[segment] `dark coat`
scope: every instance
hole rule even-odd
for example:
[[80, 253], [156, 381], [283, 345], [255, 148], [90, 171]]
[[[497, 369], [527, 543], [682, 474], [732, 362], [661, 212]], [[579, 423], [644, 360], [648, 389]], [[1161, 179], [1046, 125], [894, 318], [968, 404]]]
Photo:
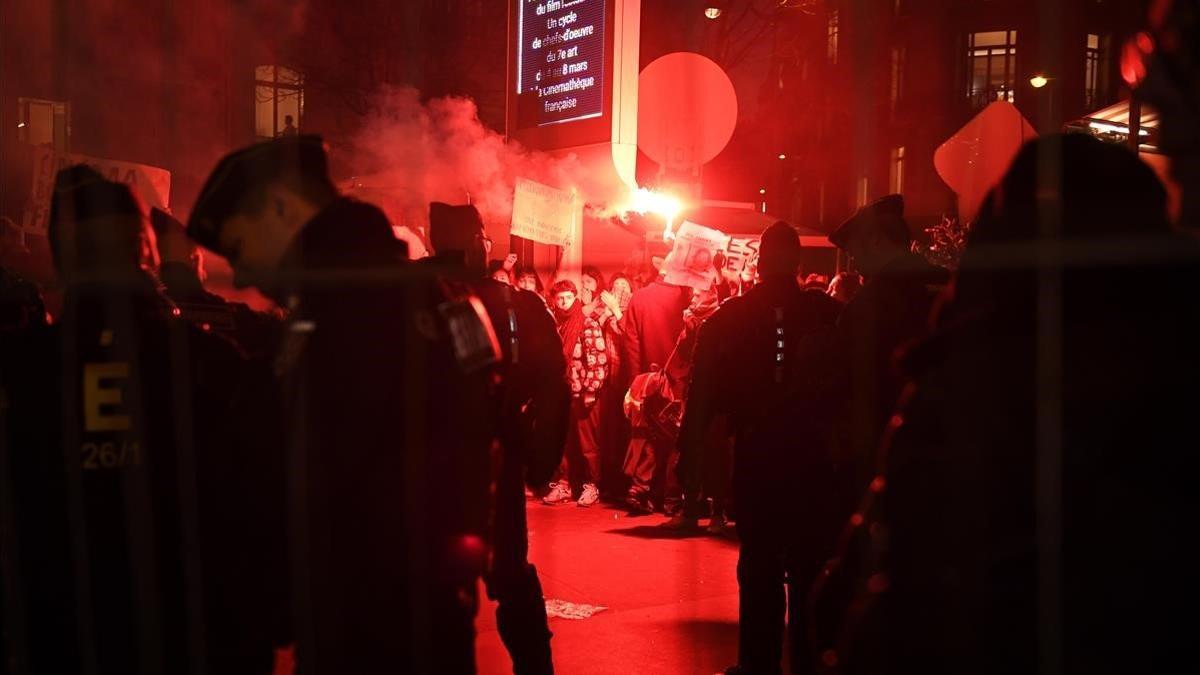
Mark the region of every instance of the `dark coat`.
[[495, 436], [491, 365], [496, 356], [489, 340], [480, 345], [472, 304], [422, 266], [407, 262], [386, 218], [376, 207], [343, 198], [328, 206], [303, 227], [286, 259], [292, 286], [288, 301], [292, 311], [278, 362], [288, 400], [291, 501], [301, 669], [307, 673], [371, 672], [388, 663], [405, 672], [465, 672], [473, 668], [472, 633], [474, 585], [484, 565], [488, 507], [489, 447]]
[[626, 376], [630, 379], [638, 374], [651, 371], [654, 366], [663, 368], [673, 351], [684, 324], [684, 312], [689, 306], [693, 293], [691, 288], [668, 284], [660, 279], [634, 292], [622, 321], [622, 329], [624, 333], [622, 362]]
[[280, 446], [263, 433], [268, 398], [267, 375], [248, 366], [233, 345], [174, 316], [174, 309], [149, 277], [133, 277], [122, 287], [73, 286], [69, 289], [60, 323], [5, 337], [0, 348], [0, 406], [3, 416], [2, 453], [5, 520], [14, 527], [4, 541], [4, 572], [19, 594], [5, 606], [26, 611], [4, 631], [24, 647], [18, 672], [45, 673], [83, 672], [88, 661], [101, 673], [138, 672], [141, 660], [164, 672], [186, 672], [191, 663], [204, 662], [213, 672], [252, 673], [270, 670], [274, 648], [289, 642], [283, 533]]
[[838, 389], [828, 394], [845, 404], [840, 414], [841, 452], [850, 465], [858, 465], [859, 483], [866, 477], [864, 467], [875, 454], [882, 432], [893, 410], [904, 381], [894, 364], [898, 350], [928, 334], [930, 314], [939, 291], [949, 280], [948, 271], [932, 265], [919, 255], [908, 253], [897, 258], [879, 273], [869, 279], [863, 288], [846, 306], [838, 322], [836, 359], [844, 372]]
[[815, 493], [797, 494], [796, 486], [810, 479], [821, 483], [815, 472], [828, 470], [828, 454], [824, 445], [816, 442], [810, 428], [817, 422], [796, 414], [792, 404], [797, 384], [805, 379], [797, 357], [806, 338], [831, 329], [840, 306], [826, 295], [802, 290], [792, 279], [765, 281], [743, 296], [726, 301], [701, 327], [693, 356], [692, 381], [679, 441], [681, 476], [696, 475], [710, 422], [719, 415], [728, 415], [735, 440], [734, 499], [738, 505], [739, 527], [753, 520], [783, 522], [818, 498]]
[[[877, 459], [880, 491], [865, 499], [859, 549], [865, 551], [854, 587], [886, 592], [860, 594], [837, 622], [842, 659], [854, 672], [991, 673], [1032, 672], [1040, 666], [1039, 629], [1047, 617], [1062, 627], [1054, 641], [1063, 673], [1167, 672], [1189, 652], [1195, 592], [1180, 581], [1190, 576], [1194, 561], [1186, 535], [1197, 516], [1190, 480], [1196, 473], [1194, 416], [1200, 402], [1193, 375], [1200, 370], [1200, 313], [1189, 289], [1196, 264], [1066, 268], [1053, 298], [1061, 305], [1059, 329], [1042, 314], [1036, 275], [1026, 270], [972, 269], [967, 256], [935, 334], [910, 350], [901, 363], [909, 383]], [[1200, 253], [1193, 242], [1178, 238], [1160, 250], [1197, 261]], [[1062, 610], [1058, 618], [1044, 613], [1047, 596]]]
[[490, 279], [481, 279], [471, 284], [487, 310], [502, 352], [502, 405], [500, 415], [501, 442], [505, 449], [505, 461], [512, 456], [523, 468], [524, 482], [531, 486], [543, 486], [561, 463], [570, 398], [565, 378], [566, 366], [557, 330], [552, 316], [541, 299], [534, 293], [517, 289]]

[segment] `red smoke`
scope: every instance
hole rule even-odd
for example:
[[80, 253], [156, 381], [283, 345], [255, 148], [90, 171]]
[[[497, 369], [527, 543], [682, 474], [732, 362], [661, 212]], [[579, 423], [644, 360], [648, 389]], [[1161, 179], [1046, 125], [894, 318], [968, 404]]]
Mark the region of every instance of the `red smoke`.
[[511, 215], [514, 183], [517, 177], [534, 180], [560, 189], [578, 189], [591, 204], [606, 204], [624, 196], [601, 194], [573, 155], [561, 158], [528, 150], [481, 123], [473, 100], [456, 97], [437, 98], [423, 103], [418, 92], [409, 86], [382, 89], [371, 101], [371, 110], [346, 147], [333, 149], [335, 162], [349, 169], [354, 178], [348, 187], [353, 194], [382, 205], [396, 224], [425, 228], [429, 202], [473, 203], [481, 213], [494, 239], [506, 235]]

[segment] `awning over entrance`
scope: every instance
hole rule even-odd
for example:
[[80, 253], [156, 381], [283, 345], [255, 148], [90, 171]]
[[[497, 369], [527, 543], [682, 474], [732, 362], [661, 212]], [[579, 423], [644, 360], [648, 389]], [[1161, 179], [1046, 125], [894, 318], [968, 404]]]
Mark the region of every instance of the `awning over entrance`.
[[[1125, 99], [1066, 124], [1066, 130], [1084, 131], [1107, 141], [1127, 144], [1130, 131], [1130, 101]], [[1157, 152], [1157, 128], [1159, 117], [1157, 111], [1145, 104], [1140, 104], [1139, 127], [1139, 152]]]

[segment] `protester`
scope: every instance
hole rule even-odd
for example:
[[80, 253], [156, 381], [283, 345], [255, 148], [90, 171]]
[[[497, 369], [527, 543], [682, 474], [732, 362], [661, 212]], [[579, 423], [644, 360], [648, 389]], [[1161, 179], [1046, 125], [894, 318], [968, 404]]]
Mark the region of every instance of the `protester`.
[[619, 272], [614, 274], [610, 281], [610, 291], [616, 298], [618, 302], [618, 307], [622, 313], [623, 319], [623, 313], [627, 312], [634, 291], [632, 281], [623, 273]]
[[600, 299], [612, 316], [608, 323], [610, 348], [610, 381], [599, 403], [604, 409], [600, 412], [602, 423], [601, 478], [600, 487], [602, 496], [607, 500], [619, 502], [623, 500], [628, 491], [628, 479], [623, 470], [623, 464], [630, 437], [629, 423], [623, 411], [624, 399], [630, 385], [628, 369], [623, 361], [625, 351], [624, 320], [633, 292], [632, 282], [623, 272], [615, 272], [609, 282], [609, 290], [600, 292]]
[[513, 672], [525, 675], [550, 675], [553, 671], [545, 603], [536, 569], [528, 561], [528, 541], [523, 484], [544, 486], [562, 459], [570, 399], [564, 375], [566, 367], [556, 327], [540, 298], [483, 275], [486, 237], [480, 216], [473, 206], [452, 206], [435, 202], [430, 208], [430, 237], [438, 256], [432, 262], [466, 273], [466, 280], [485, 305], [502, 351], [501, 389], [495, 402], [501, 454], [495, 480], [491, 564], [485, 577], [488, 595], [497, 601], [497, 629], [513, 661]]
[[[687, 530], [694, 529], [701, 514], [700, 502], [702, 498], [713, 499], [712, 527], [718, 532], [725, 517], [725, 506], [728, 496], [723, 484], [729, 478], [720, 456], [726, 445], [726, 439], [717, 434], [709, 434], [701, 461], [705, 467], [699, 484], [684, 487], [684, 505], [664, 526], [672, 529]], [[715, 285], [706, 291], [695, 291], [692, 302], [684, 314], [684, 326], [676, 345], [663, 370], [673, 399], [681, 402], [686, 410], [688, 390], [691, 382], [694, 351], [699, 332], [704, 323], [719, 307], [718, 293]]]
[[604, 408], [598, 404], [611, 375], [610, 353], [611, 347], [604, 327], [600, 322], [601, 315], [586, 315], [574, 282], [561, 280], [552, 285], [553, 309], [566, 360], [568, 384], [572, 395], [571, 413], [566, 442], [564, 462], [560, 478], [552, 484], [550, 491], [542, 500], [547, 504], [561, 503], [573, 499], [571, 482], [580, 486], [577, 506], [590, 507], [599, 500], [601, 417]]
[[502, 283], [509, 286], [515, 286], [511, 271], [504, 266], [505, 261], [497, 260], [493, 260], [488, 262], [487, 271], [488, 277], [495, 281]]
[[[293, 599], [305, 620], [299, 623], [297, 661], [303, 673], [372, 672], [385, 663], [407, 672], [473, 673], [475, 589], [486, 559], [489, 448], [495, 432], [488, 404], [498, 355], [489, 322], [472, 297], [441, 285], [427, 267], [410, 263], [380, 209], [339, 195], [328, 175], [326, 154], [320, 137], [303, 136], [260, 143], [222, 158], [202, 190], [187, 226], [192, 238], [229, 259], [239, 283], [251, 283], [291, 311], [276, 368], [287, 396]], [[431, 476], [454, 477], [434, 483]]]
[[794, 357], [805, 336], [831, 329], [838, 309], [825, 295], [801, 291], [795, 276], [800, 263], [800, 240], [794, 228], [780, 221], [763, 232], [759, 268], [763, 281], [741, 297], [726, 301], [701, 327], [695, 349], [691, 385], [680, 436], [680, 481], [688, 487], [697, 485], [711, 424], [721, 415], [728, 415], [735, 442], [733, 490], [741, 548], [738, 564], [740, 607], [738, 664], [726, 673], [779, 673], [786, 611], [793, 672], [809, 672], [812, 657], [806, 650], [803, 590], [819, 568], [825, 552], [832, 546], [838, 515], [832, 512], [831, 460], [825, 440], [817, 431], [824, 422], [795, 410], [791, 394], [806, 376]]
[[[624, 319], [623, 330], [624, 335], [622, 360], [630, 381], [637, 375], [658, 370], [665, 366], [683, 328], [684, 313], [692, 299], [692, 289], [666, 283], [661, 275], [647, 286], [634, 292]], [[660, 438], [650, 438], [641, 430], [633, 428], [623, 468], [631, 483], [626, 498], [626, 504], [633, 513], [653, 513], [663, 502], [663, 496], [677, 491], [672, 473], [668, 469], [674, 454], [674, 444]]]
[[51, 202], [49, 238], [56, 266], [66, 289], [63, 315], [54, 326], [34, 325], [4, 337], [0, 349], [0, 465], [3, 469], [6, 518], [4, 575], [21, 580], [21, 602], [6, 603], [6, 609], [23, 608], [24, 616], [6, 615], [6, 625], [23, 627], [25, 646], [19, 673], [188, 671], [193, 663], [207, 663], [215, 672], [268, 673], [275, 649], [289, 641], [282, 485], [278, 480], [283, 460], [263, 418], [269, 416], [264, 374], [247, 364], [231, 344], [182, 320], [145, 267], [146, 245], [154, 239], [138, 200], [127, 188], [80, 164], [59, 172]]
[[[1179, 537], [1195, 520], [1192, 492], [1194, 429], [1200, 315], [1188, 289], [1200, 259], [1196, 242], [1169, 230], [1163, 189], [1151, 170], [1126, 149], [1079, 135], [1045, 137], [1025, 146], [982, 208], [947, 305], [939, 311], [937, 333], [907, 354], [903, 365], [912, 380], [879, 458], [878, 494], [868, 503], [862, 528], [887, 531], [886, 539], [862, 536], [888, 567], [863, 570], [865, 576], [889, 580], [853, 601], [839, 659], [853, 663], [885, 663], [891, 673], [1031, 672], [1045, 667], [1048, 648], [1053, 650], [1057, 673], [1159, 672], [1187, 657], [1190, 633], [1185, 619], [1196, 593], [1178, 583], [1190, 573], [1187, 537]], [[1131, 275], [1159, 291], [1148, 295], [1126, 281]], [[862, 614], [876, 597], [883, 601], [875, 613]], [[873, 617], [881, 624], [877, 630], [861, 630]]]
[[[597, 442], [599, 447], [600, 472], [596, 479], [602, 496], [616, 498], [624, 494], [625, 485], [620, 466], [627, 440], [620, 400], [624, 393], [621, 381], [621, 352], [623, 335], [621, 325], [624, 313], [620, 300], [607, 286], [603, 273], [596, 266], [584, 265], [582, 269], [579, 300], [585, 317], [593, 320], [600, 326], [607, 349], [606, 358], [608, 365], [607, 380], [597, 396], [596, 411], [598, 422]], [[625, 306], [629, 307], [627, 296]], [[617, 443], [623, 440], [618, 449]]]
[[532, 292], [543, 298], [543, 301], [547, 301], [544, 292], [544, 288], [540, 277], [532, 267], [518, 267], [514, 273], [515, 281], [514, 285], [521, 290]]

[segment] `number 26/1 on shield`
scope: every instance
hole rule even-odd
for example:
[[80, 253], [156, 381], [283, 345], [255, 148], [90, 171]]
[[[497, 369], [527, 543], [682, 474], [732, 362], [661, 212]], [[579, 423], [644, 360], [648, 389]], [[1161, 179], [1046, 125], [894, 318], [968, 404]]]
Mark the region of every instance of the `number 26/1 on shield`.
[[138, 440], [123, 440], [118, 442], [108, 441], [99, 443], [91, 442], [86, 442], [81, 445], [81, 451], [83, 458], [83, 470], [95, 470], [117, 468], [140, 465], [142, 461], [141, 449]]

